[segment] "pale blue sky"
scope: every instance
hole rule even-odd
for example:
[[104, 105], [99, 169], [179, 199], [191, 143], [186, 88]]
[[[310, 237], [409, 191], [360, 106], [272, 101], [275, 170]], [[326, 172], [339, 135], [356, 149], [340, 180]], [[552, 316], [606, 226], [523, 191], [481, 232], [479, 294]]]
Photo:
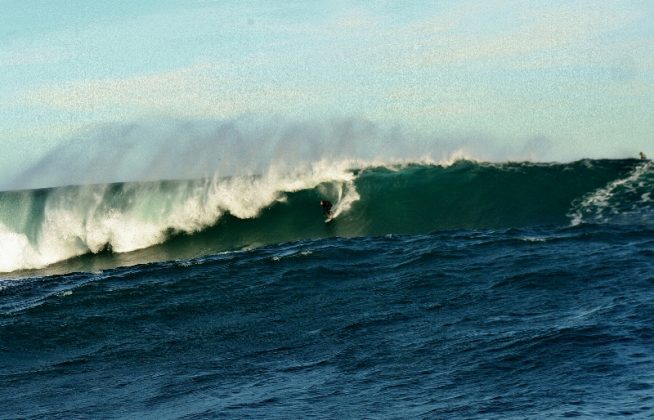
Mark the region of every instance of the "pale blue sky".
[[61, 141], [102, 123], [128, 123], [151, 118], [220, 120], [249, 115], [307, 120], [356, 117], [391, 125], [395, 124], [435, 135], [481, 135], [508, 145], [544, 137], [565, 152], [550, 154], [555, 158], [626, 156], [642, 149], [654, 154], [654, 1], [377, 1], [182, 1], [0, 0], [0, 137], [5, 149], [0, 159], [0, 177], [19, 169]]

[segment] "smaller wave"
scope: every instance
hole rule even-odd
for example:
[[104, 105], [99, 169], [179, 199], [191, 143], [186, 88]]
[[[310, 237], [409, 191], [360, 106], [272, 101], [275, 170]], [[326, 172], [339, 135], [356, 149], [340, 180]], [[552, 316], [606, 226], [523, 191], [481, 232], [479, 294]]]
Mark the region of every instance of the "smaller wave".
[[652, 195], [654, 184], [654, 165], [652, 161], [645, 161], [637, 166], [625, 176], [615, 180], [603, 187], [588, 193], [574, 202], [568, 215], [572, 225], [578, 225], [583, 223], [604, 224], [608, 223], [617, 224], [650, 224], [654, 222], [654, 202]]

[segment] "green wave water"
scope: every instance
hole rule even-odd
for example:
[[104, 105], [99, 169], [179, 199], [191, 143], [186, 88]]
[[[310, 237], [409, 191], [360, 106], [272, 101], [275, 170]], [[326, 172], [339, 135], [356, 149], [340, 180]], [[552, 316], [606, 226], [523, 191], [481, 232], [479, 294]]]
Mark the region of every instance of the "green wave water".
[[[271, 244], [319, 237], [423, 233], [451, 229], [495, 229], [541, 225], [558, 225], [585, 223], [652, 223], [653, 171], [651, 161], [628, 160], [585, 160], [569, 163], [483, 163], [460, 161], [448, 166], [415, 165], [330, 170], [319, 166], [308, 172], [272, 174], [239, 178], [75, 186], [0, 193], [0, 272], [50, 268], [56, 271], [89, 270], [151, 261], [194, 257], [222, 251], [245, 249]], [[327, 224], [319, 204], [323, 198], [334, 202], [335, 219]]]

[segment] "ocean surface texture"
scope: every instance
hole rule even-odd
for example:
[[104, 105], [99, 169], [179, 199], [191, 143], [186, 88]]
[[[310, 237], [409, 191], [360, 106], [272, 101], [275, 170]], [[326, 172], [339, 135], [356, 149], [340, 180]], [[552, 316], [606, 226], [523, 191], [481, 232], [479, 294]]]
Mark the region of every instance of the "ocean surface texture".
[[[633, 415], [637, 418], [654, 417], [654, 165], [650, 161], [632, 160], [585, 160], [569, 163], [477, 163], [462, 160], [448, 166], [410, 165], [197, 180], [76, 186], [0, 193], [0, 418], [77, 418], [112, 417], [189, 418], [222, 417], [414, 418], [599, 417]], [[327, 224], [318, 202], [324, 198], [333, 201], [335, 219]]]

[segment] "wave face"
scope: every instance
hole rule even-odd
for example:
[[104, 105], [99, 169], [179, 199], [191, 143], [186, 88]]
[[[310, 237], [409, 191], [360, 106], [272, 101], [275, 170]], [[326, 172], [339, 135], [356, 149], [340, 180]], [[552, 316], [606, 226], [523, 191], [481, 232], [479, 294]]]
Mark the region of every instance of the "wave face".
[[[0, 272], [42, 268], [73, 257], [88, 256], [66, 264], [66, 271], [81, 270], [167, 259], [187, 258], [227, 250], [240, 249], [309, 238], [423, 233], [449, 229], [479, 229], [590, 223], [652, 223], [654, 219], [652, 192], [654, 188], [654, 169], [651, 161], [625, 160], [584, 160], [565, 164], [535, 163], [478, 163], [462, 160], [448, 166], [408, 165], [397, 167], [367, 167], [354, 169], [347, 161], [336, 165], [323, 162], [292, 172], [270, 171], [263, 175], [193, 180], [75, 186], [0, 193]], [[335, 220], [326, 224], [318, 202], [329, 198], [334, 204]]]

